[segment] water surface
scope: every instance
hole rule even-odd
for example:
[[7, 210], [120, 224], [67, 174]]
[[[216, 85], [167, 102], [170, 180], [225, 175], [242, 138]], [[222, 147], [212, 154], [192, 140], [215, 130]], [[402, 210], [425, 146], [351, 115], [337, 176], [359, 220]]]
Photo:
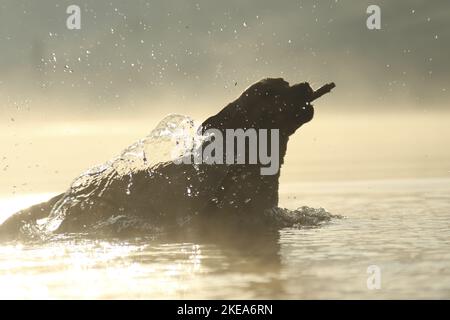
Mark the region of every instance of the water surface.
[[[344, 299], [351, 298], [450, 298], [450, 179], [416, 179], [412, 180], [392, 180], [283, 184], [281, 192], [281, 204], [289, 209], [301, 206], [324, 207], [332, 213], [344, 215], [345, 219], [336, 219], [318, 228], [284, 229], [274, 234], [244, 234], [218, 237], [209, 241], [195, 242], [187, 238], [175, 243], [169, 243], [149, 237], [126, 239], [88, 239], [80, 235], [65, 236], [47, 243], [9, 243], [0, 245], [0, 298], [232, 298], [236, 299], [277, 298], [299, 299], [332, 298]], [[2, 199], [3, 217], [27, 201], [32, 202], [50, 195], [25, 195]], [[366, 271], [369, 265], [377, 265], [381, 270], [381, 289], [369, 291], [366, 282], [369, 275]]]

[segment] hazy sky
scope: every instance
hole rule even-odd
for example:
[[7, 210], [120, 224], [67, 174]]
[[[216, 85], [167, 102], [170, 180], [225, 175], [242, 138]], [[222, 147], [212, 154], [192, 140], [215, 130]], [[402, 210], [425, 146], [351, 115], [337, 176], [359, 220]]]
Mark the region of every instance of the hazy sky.
[[[335, 111], [362, 110], [384, 108], [404, 110], [408, 108], [427, 110], [448, 108], [450, 88], [450, 0], [424, 0], [359, 1], [341, 0], [301, 1], [297, 0], [279, 1], [257, 0], [131, 1], [72, 0], [68, 1], [36, 0], [0, 0], [0, 115], [4, 118], [23, 116], [27, 112], [34, 115], [44, 113], [68, 116], [89, 116], [138, 114], [144, 110], [160, 113], [179, 112], [191, 114], [215, 111], [241, 93], [247, 86], [264, 77], [282, 77], [291, 82], [310, 81], [314, 87], [333, 80], [338, 86], [332, 96], [325, 98]], [[81, 30], [68, 30], [66, 26], [66, 7], [74, 3], [81, 7]], [[378, 4], [381, 8], [382, 30], [368, 30], [366, 26], [368, 4]]]

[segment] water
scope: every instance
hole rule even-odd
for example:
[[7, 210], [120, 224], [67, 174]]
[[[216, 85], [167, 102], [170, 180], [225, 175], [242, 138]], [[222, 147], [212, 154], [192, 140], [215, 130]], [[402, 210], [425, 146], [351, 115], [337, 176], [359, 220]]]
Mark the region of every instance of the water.
[[[0, 298], [243, 298], [281, 298], [296, 299], [335, 298], [341, 299], [354, 298], [450, 298], [450, 179], [416, 179], [412, 180], [392, 180], [282, 184], [281, 205], [288, 208], [303, 206], [324, 207], [332, 213], [344, 215], [345, 219], [335, 219], [319, 228], [283, 229], [274, 234], [236, 234], [199, 242], [186, 238], [174, 243], [155, 240], [150, 237], [105, 240], [91, 239], [78, 235], [66, 236], [44, 243], [8, 243], [0, 245]], [[32, 194], [0, 199], [3, 218], [19, 206], [43, 196]], [[366, 283], [368, 277], [367, 270], [369, 265], [377, 265], [381, 271], [381, 289], [369, 290]]]
[[129, 196], [133, 185], [133, 174], [142, 169], [152, 173], [155, 165], [173, 160], [191, 152], [193, 141], [201, 139], [201, 135], [197, 135], [195, 131], [198, 127], [190, 117], [173, 114], [165, 117], [148, 135], [129, 146], [117, 156], [99, 165], [93, 167], [84, 172], [75, 179], [62, 199], [51, 210], [47, 218], [38, 223], [38, 229], [40, 234], [50, 234], [58, 229], [67, 216], [74, 207], [91, 207], [100, 202], [100, 198], [116, 182], [127, 178], [128, 182], [124, 193]]

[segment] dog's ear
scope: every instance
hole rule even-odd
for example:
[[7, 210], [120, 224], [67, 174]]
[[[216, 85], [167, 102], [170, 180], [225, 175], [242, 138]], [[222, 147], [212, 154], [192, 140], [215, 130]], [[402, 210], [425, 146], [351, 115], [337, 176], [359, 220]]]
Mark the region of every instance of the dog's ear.
[[275, 94], [280, 94], [284, 90], [289, 88], [289, 83], [282, 78], [266, 78], [254, 84], [247, 89], [241, 96], [242, 98], [249, 97], [253, 97], [257, 96], [262, 97], [267, 96], [271, 96]]
[[265, 86], [275, 88], [287, 88], [289, 87], [289, 83], [282, 78], [268, 78], [261, 80], [259, 83], [263, 84]]
[[245, 126], [254, 121], [259, 121], [256, 119], [266, 118], [271, 116], [266, 111], [270, 109], [270, 100], [265, 98], [284, 94], [289, 87], [289, 83], [280, 78], [267, 78], [256, 83], [251, 86], [236, 100], [225, 107], [217, 114], [209, 118], [202, 123], [201, 129], [204, 133], [207, 129], [214, 128], [218, 129], [229, 128], [236, 128]]

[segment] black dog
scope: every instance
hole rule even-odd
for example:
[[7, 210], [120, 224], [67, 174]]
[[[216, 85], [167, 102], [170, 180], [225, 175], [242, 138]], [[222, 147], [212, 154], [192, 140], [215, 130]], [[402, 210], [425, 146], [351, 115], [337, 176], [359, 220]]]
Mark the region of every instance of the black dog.
[[[89, 232], [123, 217], [138, 217], [140, 220], [127, 220], [129, 224], [137, 223], [155, 226], [182, 225], [193, 219], [210, 221], [220, 217], [237, 217], [240, 221], [245, 218], [257, 219], [259, 212], [278, 206], [279, 169], [283, 163], [289, 138], [298, 128], [312, 119], [314, 112], [311, 102], [334, 88], [334, 83], [325, 86], [314, 92], [308, 83], [302, 83], [291, 86], [283, 78], [263, 80], [251, 86], [236, 100], [228, 105], [217, 114], [204, 121], [200, 129], [205, 132], [213, 128], [226, 135], [226, 129], [257, 129], [278, 130], [279, 148], [276, 170], [274, 174], [262, 175], [260, 170], [268, 165], [258, 161], [252, 164], [178, 164], [172, 161], [159, 163], [149, 168], [125, 174], [110, 168], [86, 174], [81, 179], [66, 192], [48, 201], [17, 213], [8, 219], [0, 228], [0, 236], [15, 236], [32, 231], [51, 233], [72, 232]], [[265, 149], [274, 153], [271, 144]], [[247, 160], [249, 153], [247, 144], [245, 151]], [[205, 148], [210, 141], [201, 146]]]

